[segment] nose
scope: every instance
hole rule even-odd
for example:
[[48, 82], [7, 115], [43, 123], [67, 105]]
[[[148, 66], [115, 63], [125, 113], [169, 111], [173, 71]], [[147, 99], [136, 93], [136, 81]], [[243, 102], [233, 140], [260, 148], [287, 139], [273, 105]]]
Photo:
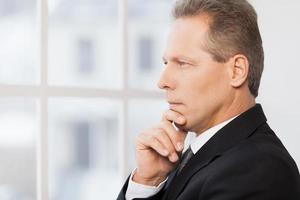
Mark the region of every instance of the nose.
[[161, 74], [160, 78], [157, 84], [160, 89], [168, 90], [169, 89], [174, 89], [175, 85], [174, 83], [175, 81], [173, 80], [175, 76], [172, 76], [172, 71], [170, 66], [168, 65], [166, 65], [166, 67]]

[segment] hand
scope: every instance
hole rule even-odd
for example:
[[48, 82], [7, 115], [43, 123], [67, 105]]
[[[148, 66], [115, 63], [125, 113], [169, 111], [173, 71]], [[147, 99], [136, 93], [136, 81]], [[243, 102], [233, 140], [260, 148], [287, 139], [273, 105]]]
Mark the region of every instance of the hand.
[[146, 185], [156, 186], [160, 183], [167, 177], [168, 173], [174, 169], [178, 163], [180, 155], [183, 149], [184, 140], [187, 133], [181, 130], [177, 130], [173, 127], [172, 122], [174, 122], [179, 125], [183, 125], [186, 123], [186, 119], [180, 114], [171, 110], [167, 110], [164, 114], [160, 123], [156, 126], [146, 131], [139, 135], [136, 142], [136, 146], [137, 168], [136, 172], [133, 177], [133, 181]]

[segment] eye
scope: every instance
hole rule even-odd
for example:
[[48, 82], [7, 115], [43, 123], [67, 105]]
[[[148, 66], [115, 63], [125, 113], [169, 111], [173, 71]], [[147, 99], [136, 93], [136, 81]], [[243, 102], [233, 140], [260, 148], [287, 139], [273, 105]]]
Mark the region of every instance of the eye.
[[183, 65], [187, 63], [179, 61], [178, 62], [179, 65]]
[[186, 67], [190, 65], [189, 63], [181, 61], [178, 61], [178, 64], [182, 67]]
[[166, 65], [169, 63], [167, 61], [163, 61], [163, 64]]

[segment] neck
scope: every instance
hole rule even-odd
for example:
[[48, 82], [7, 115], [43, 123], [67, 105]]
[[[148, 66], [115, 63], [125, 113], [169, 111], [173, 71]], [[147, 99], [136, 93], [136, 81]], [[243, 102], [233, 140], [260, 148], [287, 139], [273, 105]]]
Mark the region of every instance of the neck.
[[210, 128], [215, 126], [236, 116], [248, 110], [256, 104], [255, 98], [250, 94], [248, 95], [238, 95], [233, 98], [228, 102], [221, 107], [213, 116], [215, 116], [207, 125], [204, 129], [204, 127], [200, 130], [196, 131], [196, 134], [199, 135]]
[[220, 118], [220, 123], [240, 114], [248, 110], [254, 106], [255, 106], [256, 102], [254, 97], [250, 97], [248, 98], [243, 98], [245, 99], [238, 98], [234, 99], [229, 105], [230, 106], [225, 107], [224, 111], [223, 112], [224, 115]]

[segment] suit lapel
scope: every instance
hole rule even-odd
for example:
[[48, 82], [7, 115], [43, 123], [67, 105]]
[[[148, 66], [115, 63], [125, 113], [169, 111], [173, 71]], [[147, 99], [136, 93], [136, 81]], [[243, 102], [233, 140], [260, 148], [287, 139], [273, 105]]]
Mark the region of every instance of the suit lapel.
[[169, 185], [166, 195], [164, 199], [172, 200], [177, 198], [188, 182], [191, 177], [197, 172], [206, 166], [211, 162], [217, 157], [223, 155], [221, 154], [243, 140], [250, 136], [257, 128], [266, 122], [266, 118], [263, 112], [262, 108], [260, 104], [256, 104], [256, 105], [240, 115], [225, 126], [214, 135], [200, 150], [196, 153], [182, 170], [180, 174], [176, 177], [173, 180]]

